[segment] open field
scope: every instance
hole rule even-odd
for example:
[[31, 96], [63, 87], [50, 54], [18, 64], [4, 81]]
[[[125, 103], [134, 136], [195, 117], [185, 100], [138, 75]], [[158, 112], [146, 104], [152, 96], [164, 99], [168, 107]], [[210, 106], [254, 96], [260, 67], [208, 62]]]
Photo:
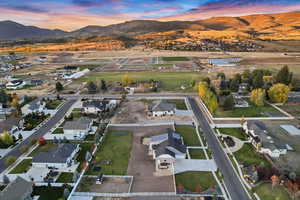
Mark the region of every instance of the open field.
[[[191, 84], [194, 80], [196, 82], [200, 81], [203, 77], [201, 73], [191, 72], [130, 72], [129, 75], [135, 81], [148, 81], [151, 79], [158, 80], [156, 81], [161, 81], [162, 85], [162, 90], [168, 91], [181, 90], [180, 87], [183, 85], [187, 86]], [[96, 72], [98, 73], [93, 73], [86, 76], [75, 81], [77, 83], [79, 83], [91, 81], [98, 81], [102, 79], [109, 82], [117, 81], [121, 82], [122, 81], [122, 77], [125, 73], [115, 72], [110, 73], [104, 72], [106, 73], [102, 73]], [[191, 87], [186, 90], [187, 91], [195, 91], [195, 87]]]
[[214, 115], [214, 117], [257, 117], [268, 117], [277, 116], [275, 117], [282, 116], [286, 116], [273, 107], [267, 104], [264, 105], [266, 106], [257, 106], [250, 104], [250, 107], [246, 108], [233, 108], [232, 110], [224, 111], [220, 106]]
[[163, 57], [162, 60], [165, 61], [189, 61], [190, 59], [186, 57]]

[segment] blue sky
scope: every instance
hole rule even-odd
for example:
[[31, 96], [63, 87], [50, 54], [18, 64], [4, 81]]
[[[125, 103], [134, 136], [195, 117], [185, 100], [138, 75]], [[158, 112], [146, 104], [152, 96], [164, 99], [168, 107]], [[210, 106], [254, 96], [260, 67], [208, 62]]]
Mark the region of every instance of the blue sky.
[[47, 28], [58, 28], [66, 30], [73, 30], [88, 25], [106, 25], [118, 23], [131, 20], [144, 19], [165, 21], [174, 20], [195, 20], [218, 16], [235, 16], [253, 14], [286, 12], [291, 11], [300, 11], [300, 0], [187, 0], [183, 1], [177, 0], [6, 0], [0, 0], [0, 20], [11, 20], [28, 25], [34, 25]]

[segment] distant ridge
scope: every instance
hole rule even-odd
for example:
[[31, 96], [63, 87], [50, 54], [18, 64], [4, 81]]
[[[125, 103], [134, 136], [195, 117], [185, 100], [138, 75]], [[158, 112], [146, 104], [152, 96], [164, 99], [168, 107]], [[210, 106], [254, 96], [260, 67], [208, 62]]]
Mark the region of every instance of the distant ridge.
[[81, 36], [92, 36], [119, 35], [136, 36], [151, 33], [157, 33], [171, 31], [235, 31], [238, 33], [251, 33], [257, 35], [267, 35], [273, 34], [274, 36], [288, 34], [300, 36], [300, 12], [287, 12], [289, 13], [271, 14], [260, 14], [236, 17], [215, 17], [207, 19], [194, 21], [173, 21], [163, 22], [151, 20], [135, 20], [122, 23], [105, 26], [87, 26], [72, 32], [68, 32], [56, 29], [54, 30], [40, 28], [33, 26], [27, 26], [11, 21], [0, 21], [0, 39], [3, 40], [28, 39], [33, 39], [56, 38], [68, 36], [80, 37]]

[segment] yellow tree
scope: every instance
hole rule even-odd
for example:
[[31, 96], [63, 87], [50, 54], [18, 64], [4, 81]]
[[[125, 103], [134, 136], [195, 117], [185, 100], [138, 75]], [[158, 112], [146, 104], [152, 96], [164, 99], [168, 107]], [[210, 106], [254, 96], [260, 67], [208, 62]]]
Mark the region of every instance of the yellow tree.
[[277, 103], [284, 103], [288, 100], [288, 96], [290, 89], [287, 85], [280, 83], [274, 85], [269, 89], [268, 94], [272, 102]]
[[133, 81], [132, 76], [131, 78], [127, 72], [126, 74], [124, 74], [122, 78], [122, 82], [123, 86], [126, 86], [124, 87], [129, 86], [131, 85]]
[[265, 90], [258, 88], [260, 89], [256, 89], [252, 90], [250, 99], [252, 103], [253, 103], [258, 106], [262, 106], [264, 105], [265, 95]]
[[207, 93], [207, 89], [208, 90], [206, 82], [200, 82], [198, 85], [198, 94], [201, 99], [204, 99]]
[[0, 139], [5, 145], [9, 145], [13, 144], [14, 140], [13, 142], [13, 138], [10, 133], [11, 132], [5, 131], [4, 131], [0, 137]]

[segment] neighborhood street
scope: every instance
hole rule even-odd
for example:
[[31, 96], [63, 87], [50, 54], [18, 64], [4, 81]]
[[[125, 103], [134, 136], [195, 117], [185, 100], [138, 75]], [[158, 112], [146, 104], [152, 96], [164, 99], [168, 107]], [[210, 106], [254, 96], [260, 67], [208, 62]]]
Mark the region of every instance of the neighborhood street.
[[224, 175], [224, 180], [227, 188], [232, 200], [250, 200], [250, 199], [238, 176], [234, 171], [233, 167], [228, 159], [219, 142], [213, 130], [207, 120], [204, 113], [203, 112], [198, 105], [195, 99], [193, 98], [188, 98], [190, 104], [199, 123], [199, 124], [202, 128], [207, 140], [208, 144], [211, 149], [213, 153], [214, 158], [223, 175]]
[[30, 136], [24, 140], [19, 144], [16, 147], [0, 160], [0, 173], [2, 173], [7, 167], [5, 164], [5, 159], [10, 156], [13, 156], [17, 158], [22, 155], [20, 148], [21, 146], [26, 145], [30, 146], [30, 144], [31, 140], [36, 139], [44, 135], [49, 131], [64, 117], [67, 112], [76, 101], [77, 100], [69, 100], [58, 110], [56, 114], [52, 117], [43, 125], [36, 131]]

